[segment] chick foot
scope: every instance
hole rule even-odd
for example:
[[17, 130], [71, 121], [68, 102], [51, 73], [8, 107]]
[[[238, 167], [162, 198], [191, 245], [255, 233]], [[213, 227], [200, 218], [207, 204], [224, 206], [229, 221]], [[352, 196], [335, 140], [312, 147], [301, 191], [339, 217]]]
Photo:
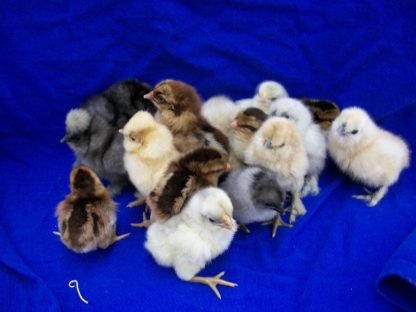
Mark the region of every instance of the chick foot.
[[221, 299], [221, 295], [218, 290], [216, 286], [221, 285], [230, 287], [234, 287], [238, 286], [237, 284], [226, 281], [221, 279], [221, 278], [225, 273], [226, 272], [222, 272], [213, 277], [202, 277], [196, 276], [191, 279], [191, 282], [199, 283], [208, 285], [217, 296], [220, 300]]
[[143, 221], [139, 223], [130, 223], [130, 224], [132, 227], [147, 228], [151, 225], [151, 222], [147, 217], [145, 210], [143, 213]]
[[239, 223], [239, 227], [241, 230], [247, 234], [249, 234], [251, 232], [249, 228], [244, 224], [243, 223]]
[[130, 234], [131, 233], [127, 233], [122, 235], [117, 236], [113, 236], [111, 241], [111, 245], [118, 241], [119, 241], [129, 236]]
[[140, 198], [139, 198], [131, 202], [126, 206], [129, 208], [133, 208], [141, 205], [145, 203], [146, 202], [146, 198], [144, 197]]
[[287, 223], [282, 220], [280, 214], [277, 214], [272, 220], [262, 223], [262, 225], [268, 225], [272, 224], [272, 237], [273, 239], [276, 235], [278, 227], [280, 227], [281, 226], [290, 228], [294, 226], [293, 225]]
[[353, 195], [353, 198], [357, 199], [362, 200], [367, 203], [368, 206], [370, 207], [374, 207], [384, 196], [387, 192], [388, 188], [387, 186], [384, 186], [380, 188], [380, 189], [373, 193], [368, 190], [369, 189], [364, 188], [364, 189], [367, 193], [367, 195]]
[[306, 214], [306, 210], [299, 196], [299, 194], [293, 194], [290, 208], [290, 212], [291, 214], [289, 219], [289, 223], [292, 224], [295, 222], [297, 216], [302, 216]]
[[56, 231], [53, 231], [52, 233], [57, 236], [61, 237], [61, 233]]

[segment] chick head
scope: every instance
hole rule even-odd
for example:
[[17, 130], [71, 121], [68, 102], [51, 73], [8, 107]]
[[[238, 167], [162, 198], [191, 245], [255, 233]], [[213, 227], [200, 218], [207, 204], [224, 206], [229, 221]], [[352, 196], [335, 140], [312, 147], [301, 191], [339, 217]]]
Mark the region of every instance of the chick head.
[[362, 109], [357, 107], [353, 107], [342, 110], [341, 114], [335, 119], [331, 127], [330, 137], [334, 139], [344, 146], [353, 146], [358, 145], [365, 144], [374, 140], [377, 134], [377, 127], [366, 112]]
[[230, 128], [234, 134], [242, 137], [247, 139], [251, 138], [254, 134], [260, 127], [265, 120], [267, 119], [267, 115], [261, 110], [257, 108], [248, 108], [240, 112], [239, 112], [230, 125]]
[[75, 193], [80, 196], [88, 196], [95, 195], [99, 193], [105, 192], [105, 188], [100, 180], [96, 174], [89, 168], [84, 166], [80, 166], [75, 168], [71, 171], [70, 178], [70, 184], [71, 192]]
[[265, 102], [270, 103], [275, 100], [282, 97], [286, 97], [289, 95], [288, 94], [285, 88], [279, 83], [275, 81], [264, 81], [258, 85], [256, 92], [256, 99]]
[[230, 170], [230, 165], [226, 156], [215, 148], [202, 147], [194, 150], [186, 155], [180, 159], [179, 164], [182, 168], [185, 168], [194, 174], [201, 176], [214, 181], [224, 172]]
[[66, 143], [75, 151], [81, 154], [87, 152], [89, 144], [89, 140], [90, 136], [89, 130], [91, 122], [91, 116], [86, 109], [72, 109], [67, 113], [65, 122], [66, 128], [66, 132], [65, 136], [61, 139], [61, 143]]
[[278, 117], [272, 117], [265, 122], [259, 130], [256, 140], [258, 144], [262, 146], [265, 151], [271, 155], [278, 158], [287, 158], [296, 153], [302, 143], [300, 135], [294, 123], [286, 118]]
[[298, 127], [301, 131], [307, 129], [313, 122], [312, 116], [308, 108], [301, 102], [297, 100], [289, 98], [282, 98], [272, 103], [270, 110], [271, 111], [270, 116], [281, 117], [286, 118], [294, 122]]
[[194, 194], [188, 206], [190, 209], [186, 211], [187, 216], [194, 220], [198, 224], [206, 228], [211, 228], [214, 230], [228, 230], [235, 233], [237, 229], [237, 224], [233, 217], [233, 207], [230, 199], [224, 191], [215, 187], [209, 187], [201, 190]]
[[154, 104], [161, 112], [166, 111], [171, 111], [176, 117], [187, 111], [197, 114], [200, 112], [201, 106], [201, 100], [195, 89], [191, 86], [181, 81], [168, 79], [158, 83], [152, 91], [143, 97], [151, 100]]
[[139, 150], [139, 148], [145, 148], [151, 138], [149, 134], [158, 126], [154, 118], [149, 112], [144, 111], [140, 111], [133, 115], [130, 119], [126, 124], [123, 129], [118, 130], [124, 137], [123, 144], [126, 152], [134, 152]]

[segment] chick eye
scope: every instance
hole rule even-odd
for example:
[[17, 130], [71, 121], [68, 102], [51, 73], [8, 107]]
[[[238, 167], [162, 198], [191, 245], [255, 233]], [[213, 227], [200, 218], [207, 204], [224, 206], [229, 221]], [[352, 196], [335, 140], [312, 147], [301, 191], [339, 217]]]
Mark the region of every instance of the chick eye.
[[175, 106], [174, 105], [170, 105], [169, 108], [171, 111], [175, 111]]
[[291, 119], [291, 116], [286, 113], [284, 113], [280, 116], [287, 119]]
[[210, 218], [208, 218], [211, 223], [216, 223], [216, 221], [214, 219]]
[[271, 96], [270, 101], [274, 101], [278, 99], [278, 97], [272, 97]]
[[281, 148], [285, 146], [285, 143], [282, 143], [282, 144], [277, 147], [280, 148]]
[[158, 95], [157, 100], [160, 104], [162, 104], [166, 103], [166, 100], [163, 98], [165, 97], [159, 96]]
[[355, 129], [356, 130], [351, 131], [351, 134], [355, 135], [355, 133], [356, 135], [359, 131]]
[[136, 142], [139, 140], [137, 138], [133, 136], [129, 136], [130, 140], [134, 141], [132, 142]]
[[277, 111], [274, 111], [270, 113], [270, 116], [274, 116], [273, 117], [277, 115]]

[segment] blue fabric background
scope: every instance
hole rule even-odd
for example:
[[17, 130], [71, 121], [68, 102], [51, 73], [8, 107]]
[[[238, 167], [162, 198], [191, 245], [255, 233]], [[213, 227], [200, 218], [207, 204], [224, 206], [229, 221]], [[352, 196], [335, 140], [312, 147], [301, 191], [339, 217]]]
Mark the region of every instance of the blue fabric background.
[[[240, 284], [236, 289], [221, 287], [222, 302], [207, 287], [177, 280], [174, 271], [158, 267], [143, 247], [145, 231], [128, 226], [139, 219], [139, 210], [128, 210], [125, 205], [134, 198], [130, 189], [114, 199], [119, 203], [118, 233], [133, 232], [130, 237], [107, 250], [81, 255], [68, 251], [51, 232], [57, 229], [54, 214], [55, 205], [68, 193], [69, 177], [73, 156], [68, 147], [58, 142], [64, 133], [65, 114], [71, 108], [79, 106], [88, 96], [102, 91], [116, 81], [132, 77], [155, 83], [164, 78], [182, 79], [195, 86], [204, 98], [223, 92], [235, 99], [251, 97], [257, 84], [266, 78], [281, 81], [292, 96], [334, 99], [341, 107], [357, 105], [366, 109], [381, 125], [405, 138], [414, 152], [416, 137], [413, 127], [416, 121], [416, 6], [413, 1], [353, 1], [342, 3], [331, 1], [193, 1], [57, 1], [0, 1], [0, 174], [0, 247], [0, 306], [2, 311], [80, 311], [87, 310], [140, 311], [174, 310], [355, 311], [395, 311], [395, 307], [378, 293], [376, 282], [387, 261], [416, 226], [415, 166], [404, 172], [400, 180], [377, 207], [371, 209], [350, 197], [363, 191], [361, 186], [342, 176], [329, 160], [321, 181], [321, 195], [304, 201], [309, 212], [291, 229], [280, 229], [274, 241], [270, 236], [270, 228], [253, 225], [251, 236], [239, 232], [229, 251], [206, 268], [200, 275], [213, 275], [225, 269], [225, 278]], [[78, 279], [82, 295], [91, 303], [85, 306], [67, 283], [72, 279]], [[401, 248], [416, 248], [416, 238], [413, 234]], [[408, 262], [416, 263], [416, 253], [406, 252]]]

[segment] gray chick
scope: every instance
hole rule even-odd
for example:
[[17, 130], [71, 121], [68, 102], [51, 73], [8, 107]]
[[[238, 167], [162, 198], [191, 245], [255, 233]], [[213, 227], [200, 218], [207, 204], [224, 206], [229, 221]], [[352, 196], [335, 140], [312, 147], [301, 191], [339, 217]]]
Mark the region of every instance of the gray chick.
[[292, 227], [282, 220], [280, 214], [284, 212], [283, 206], [285, 197], [285, 193], [281, 189], [279, 185], [276, 173], [270, 170], [260, 166], [247, 166], [234, 171], [227, 175], [223, 181], [219, 185], [228, 195], [232, 202], [234, 208], [233, 212], [233, 216], [245, 229], [245, 224], [268, 221], [273, 219], [272, 224], [273, 224], [272, 237], [275, 237], [278, 226]]
[[83, 165], [87, 166], [96, 172], [98, 176], [107, 180], [110, 182], [108, 189], [112, 196], [118, 194], [129, 182], [128, 176], [124, 167], [123, 158], [124, 153], [123, 142], [123, 137], [118, 134], [118, 129], [122, 128], [135, 113], [140, 110], [144, 110], [154, 114], [155, 108], [151, 101], [144, 99], [143, 95], [151, 91], [149, 86], [136, 80], [125, 80], [115, 84], [101, 94], [94, 96], [89, 99], [79, 108], [70, 110], [67, 114], [65, 123], [66, 127], [66, 133], [60, 142], [66, 142], [75, 154], [76, 160], [73, 166]]

